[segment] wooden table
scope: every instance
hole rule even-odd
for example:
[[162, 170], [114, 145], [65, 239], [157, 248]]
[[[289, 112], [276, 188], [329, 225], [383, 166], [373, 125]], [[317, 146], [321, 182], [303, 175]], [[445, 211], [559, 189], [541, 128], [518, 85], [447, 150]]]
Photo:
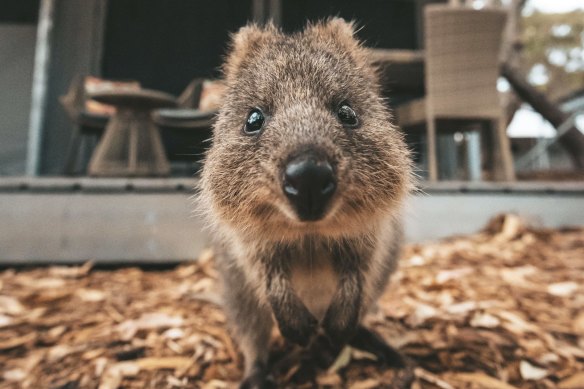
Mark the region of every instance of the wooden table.
[[171, 161], [199, 162], [202, 160], [203, 154], [211, 145], [210, 139], [212, 138], [212, 127], [216, 117], [217, 111], [203, 111], [196, 109], [161, 109], [156, 111], [153, 115], [153, 120], [161, 131], [168, 157]]
[[174, 96], [161, 92], [149, 90], [130, 90], [126, 91], [110, 91], [93, 94], [91, 98], [99, 102], [116, 107], [116, 114], [112, 117], [107, 126], [105, 132], [92, 157], [89, 166], [89, 175], [93, 176], [124, 177], [151, 176], [164, 176], [169, 174], [170, 168], [161, 140], [159, 130], [152, 120], [151, 113], [154, 109], [171, 107], [175, 107], [177, 103]]

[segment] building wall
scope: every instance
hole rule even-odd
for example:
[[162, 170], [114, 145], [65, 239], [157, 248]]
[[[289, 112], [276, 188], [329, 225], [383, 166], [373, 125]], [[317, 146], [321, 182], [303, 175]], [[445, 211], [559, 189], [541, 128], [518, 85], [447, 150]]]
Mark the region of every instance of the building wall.
[[62, 175], [66, 159], [68, 146], [73, 127], [59, 103], [59, 97], [67, 92], [73, 78], [77, 75], [94, 74], [99, 75], [99, 67], [101, 48], [101, 24], [103, 20], [102, 14], [106, 0], [56, 0], [50, 49], [50, 59], [46, 100], [45, 117], [42, 130], [42, 142], [40, 164], [40, 173], [46, 175]]
[[29, 115], [31, 100], [31, 91], [36, 35], [36, 24], [27, 24], [1, 23], [0, 28], [0, 175], [22, 175], [25, 171], [26, 152], [29, 123]]

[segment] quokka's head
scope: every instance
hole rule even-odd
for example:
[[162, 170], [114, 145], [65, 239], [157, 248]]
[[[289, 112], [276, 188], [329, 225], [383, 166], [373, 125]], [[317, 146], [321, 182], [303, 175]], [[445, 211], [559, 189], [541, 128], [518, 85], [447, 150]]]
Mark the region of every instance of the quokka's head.
[[360, 233], [396, 210], [410, 187], [410, 157], [399, 130], [393, 125], [391, 116], [380, 96], [376, 72], [369, 62], [367, 52], [355, 38], [353, 25], [335, 17], [322, 23], [307, 26], [304, 31], [287, 35], [271, 25], [265, 27], [245, 26], [233, 36], [232, 46], [224, 67], [227, 90], [214, 130], [212, 146], [207, 154], [202, 174], [200, 199], [211, 221], [265, 240], [281, 240], [296, 239], [307, 234], [321, 234], [325, 236], [346, 236]]

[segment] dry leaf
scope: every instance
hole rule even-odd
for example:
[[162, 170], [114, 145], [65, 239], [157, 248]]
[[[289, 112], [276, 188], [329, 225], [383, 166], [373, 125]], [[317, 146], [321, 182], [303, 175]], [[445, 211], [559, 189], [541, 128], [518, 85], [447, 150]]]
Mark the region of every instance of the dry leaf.
[[449, 313], [455, 315], [462, 315], [466, 314], [471, 311], [478, 309], [478, 305], [476, 301], [465, 301], [465, 302], [454, 304], [447, 307], [446, 310]]
[[170, 328], [163, 333], [162, 336], [168, 339], [170, 339], [174, 340], [183, 338], [185, 336], [185, 332], [182, 329], [178, 328]]
[[482, 389], [516, 389], [516, 387], [502, 381], [496, 378], [487, 375], [483, 373], [479, 372], [480, 373], [454, 373], [448, 375], [454, 380], [463, 382], [469, 384], [474, 388], [478, 387]]
[[37, 289], [54, 289], [61, 288], [65, 286], [65, 282], [63, 279], [59, 278], [40, 278], [42, 279], [34, 280], [33, 284], [28, 284], [28, 286], [33, 287]]
[[7, 350], [22, 346], [26, 344], [34, 341], [37, 337], [37, 333], [29, 333], [22, 336], [17, 337], [8, 339], [0, 342], [0, 350]]
[[0, 295], [0, 313], [12, 315], [17, 315], [22, 314], [25, 310], [24, 306], [15, 298], [10, 296]]
[[56, 362], [62, 359], [66, 356], [76, 351], [75, 350], [74, 348], [68, 345], [56, 345], [50, 349], [47, 355], [48, 360], [52, 362]]
[[135, 360], [134, 363], [140, 368], [144, 370], [173, 369], [186, 369], [194, 363], [194, 359], [186, 357], [153, 357], [151, 358], [146, 358]]
[[0, 314], [0, 328], [8, 326], [13, 324], [15, 321], [12, 317], [2, 314]]
[[378, 357], [375, 355], [371, 353], [364, 351], [356, 349], [352, 349], [351, 359], [354, 360], [370, 360], [377, 361]]
[[454, 389], [453, 386], [439, 377], [421, 368], [415, 368], [414, 370], [415, 376], [422, 380], [430, 383], [436, 386], [441, 389]]
[[316, 380], [319, 386], [327, 386], [338, 387], [342, 386], [342, 380], [340, 376], [336, 373], [330, 373], [326, 373], [318, 376]]
[[566, 378], [559, 382], [558, 387], [560, 389], [580, 389], [584, 388], [584, 371], [581, 371], [567, 378]]
[[364, 381], [359, 381], [352, 383], [351, 388], [354, 389], [366, 389], [379, 388], [381, 385], [380, 380], [371, 378]]
[[504, 268], [499, 271], [502, 277], [507, 283], [528, 288], [535, 288], [538, 286], [525, 278], [528, 276], [531, 276], [537, 274], [538, 270], [535, 266], [529, 265], [524, 265], [526, 266], [521, 266], [509, 268]]
[[573, 329], [577, 334], [584, 335], [584, 311], [580, 313], [579, 313], [574, 320], [573, 325]]
[[561, 282], [559, 283], [555, 283], [548, 285], [547, 289], [548, 293], [549, 293], [555, 296], [564, 297], [569, 296], [576, 292], [579, 287], [577, 283], [573, 282]]
[[202, 386], [202, 389], [223, 389], [228, 388], [228, 386], [227, 382], [222, 381], [214, 379], [212, 380]]
[[90, 261], [81, 266], [54, 266], [49, 268], [48, 273], [54, 276], [66, 278], [77, 278], [86, 276], [90, 271], [93, 267], [94, 263]]
[[534, 325], [529, 323], [516, 314], [509, 311], [500, 311], [495, 314], [504, 320], [501, 325], [513, 333], [518, 335], [522, 335], [529, 332], [538, 333], [542, 331], [538, 327]]
[[345, 367], [350, 363], [351, 357], [351, 347], [347, 346], [345, 346], [339, 354], [335, 361], [333, 363], [329, 368], [327, 371], [329, 374], [338, 372], [341, 369]]
[[476, 312], [473, 316], [470, 321], [470, 325], [474, 327], [491, 328], [495, 328], [500, 325], [500, 321], [497, 317], [487, 313], [480, 313]]
[[496, 235], [494, 239], [505, 242], [515, 239], [519, 234], [525, 230], [525, 227], [520, 217], [516, 215], [511, 214], [507, 214], [504, 218], [502, 228], [499, 234]]
[[157, 313], [151, 313], [143, 314], [138, 320], [128, 320], [122, 323], [117, 326], [117, 331], [120, 332], [122, 339], [127, 340], [131, 339], [139, 330], [164, 328], [173, 327], [181, 327], [184, 323], [184, 319], [180, 316], [166, 314], [166, 313], [159, 312]]
[[548, 370], [540, 368], [532, 365], [528, 362], [523, 359], [520, 363], [520, 373], [523, 378], [527, 380], [539, 380], [546, 377], [548, 374]]
[[76, 291], [76, 295], [83, 301], [86, 302], [97, 302], [105, 300], [106, 296], [106, 293], [102, 291], [95, 289], [80, 289]]
[[182, 379], [179, 379], [171, 375], [170, 375], [166, 377], [167, 382], [170, 387], [187, 387], [188, 383], [188, 379], [186, 377]]
[[113, 369], [108, 369], [102, 377], [99, 385], [98, 389], [119, 389], [123, 377], [121, 372], [117, 370]]
[[413, 326], [418, 326], [426, 322], [426, 321], [439, 315], [439, 311], [435, 308], [427, 304], [421, 303], [416, 303], [415, 311], [413, 315], [410, 320]]
[[427, 263], [427, 259], [419, 255], [414, 255], [404, 260], [403, 262], [405, 262], [406, 266], [412, 266], [412, 267], [425, 265]]
[[139, 372], [141, 368], [132, 362], [121, 362], [113, 365], [109, 366], [103, 375], [100, 384], [99, 389], [117, 389], [120, 385], [124, 377], [135, 377]]
[[469, 267], [465, 267], [463, 268], [453, 269], [447, 270], [443, 270], [438, 273], [435, 278], [436, 283], [443, 284], [449, 281], [457, 279], [469, 275], [475, 270]]
[[11, 381], [18, 382], [22, 381], [26, 378], [27, 374], [24, 370], [20, 369], [12, 369], [14, 370], [9, 370], [4, 372], [2, 376], [3, 379], [7, 381]]

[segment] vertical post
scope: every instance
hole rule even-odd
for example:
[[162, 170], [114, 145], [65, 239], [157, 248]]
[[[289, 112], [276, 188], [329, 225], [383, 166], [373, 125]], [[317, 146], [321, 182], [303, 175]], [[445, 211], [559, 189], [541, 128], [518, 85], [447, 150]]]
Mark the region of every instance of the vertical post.
[[427, 144], [428, 166], [428, 179], [430, 182], [434, 182], [438, 181], [438, 168], [437, 147], [436, 120], [432, 115], [428, 115], [426, 120], [427, 122]]
[[99, 0], [94, 3], [93, 19], [94, 23], [92, 27], [91, 52], [90, 73], [101, 77], [101, 66], [103, 57], [104, 43], [105, 27], [107, 12], [108, 0]]
[[422, 49], [425, 47], [424, 40], [424, 8], [426, 5], [426, 0], [415, 0], [415, 17], [416, 33], [417, 49]]
[[56, 0], [42, 0], [40, 8], [35, 55], [35, 59], [33, 75], [32, 98], [30, 114], [28, 144], [27, 148], [26, 175], [37, 175], [39, 171], [39, 164], [41, 151], [43, 126], [45, 114], [46, 101], [49, 71], [50, 67], [51, 47], [54, 14]]
[[438, 177], [442, 180], [452, 180], [459, 179], [458, 174], [459, 160], [458, 156], [459, 152], [459, 148], [453, 134], [436, 134], [436, 145], [438, 164]]
[[271, 21], [277, 26], [281, 25], [281, 15], [282, 11], [281, 0], [253, 0], [252, 5], [252, 13], [254, 22], [262, 24]]
[[507, 126], [504, 118], [501, 117], [493, 121], [494, 130], [496, 135], [499, 159], [498, 165], [500, 166], [501, 171], [500, 176], [501, 176], [500, 180], [505, 181], [515, 181], [515, 173], [512, 153], [511, 152], [510, 140], [506, 132]]
[[470, 181], [481, 181], [481, 154], [480, 135], [480, 128], [466, 134], [467, 151], [466, 155], [467, 159], [468, 177]]
[[267, 12], [266, 11], [266, 4], [264, 0], [253, 0], [252, 5], [252, 10], [253, 22], [261, 24], [265, 22]]
[[[129, 132], [128, 169], [129, 174], [133, 176], [138, 174], [139, 162], [139, 133], [141, 129], [145, 125], [141, 121], [135, 120], [128, 123], [123, 123], [129, 126], [128, 130]], [[130, 116], [146, 116], [143, 112], [137, 113], [132, 112], [128, 112], [127, 115]], [[123, 129], [121, 128], [117, 128], [114, 130], [120, 131]], [[147, 127], [146, 130], [150, 130]], [[145, 134], [141, 134], [144, 136]]]
[[269, 17], [269, 18], [276, 26], [280, 26], [282, 23], [282, 0], [270, 0]]

